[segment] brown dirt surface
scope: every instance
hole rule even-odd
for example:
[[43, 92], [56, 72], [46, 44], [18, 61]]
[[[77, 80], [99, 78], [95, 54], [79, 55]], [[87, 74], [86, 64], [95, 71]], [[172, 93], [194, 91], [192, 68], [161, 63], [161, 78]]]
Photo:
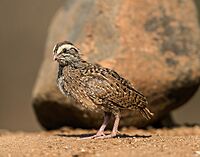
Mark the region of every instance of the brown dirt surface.
[[1, 130], [0, 133], [0, 156], [13, 157], [11, 156], [19, 157], [17, 156], [46, 157], [55, 157], [59, 156], [63, 157], [70, 156], [76, 157], [81, 156], [95, 156], [99, 157], [104, 156], [136, 156], [140, 157], [147, 156], [170, 156], [183, 157], [200, 156], [200, 126], [195, 126], [193, 127], [181, 127], [170, 129], [153, 129], [143, 130], [132, 128], [124, 128], [120, 131], [120, 135], [116, 138], [110, 139], [100, 139], [84, 140], [80, 138], [86, 136], [90, 134], [94, 134], [96, 130], [85, 130], [79, 129], [63, 128], [59, 130], [54, 131], [30, 132], [12, 132]]

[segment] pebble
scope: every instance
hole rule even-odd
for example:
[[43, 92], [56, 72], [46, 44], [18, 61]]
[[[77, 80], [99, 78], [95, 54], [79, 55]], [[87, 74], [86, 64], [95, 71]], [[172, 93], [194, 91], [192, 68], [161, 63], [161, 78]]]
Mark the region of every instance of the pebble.
[[200, 156], [200, 151], [195, 151], [195, 154], [199, 156]]

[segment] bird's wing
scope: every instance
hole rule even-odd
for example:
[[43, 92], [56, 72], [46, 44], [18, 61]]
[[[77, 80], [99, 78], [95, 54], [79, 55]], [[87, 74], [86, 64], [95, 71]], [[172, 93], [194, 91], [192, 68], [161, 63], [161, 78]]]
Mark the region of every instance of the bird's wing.
[[121, 108], [128, 108], [133, 109], [134, 107], [137, 108], [137, 104], [140, 102], [146, 102], [146, 98], [132, 87], [130, 83], [126, 80], [118, 75], [115, 71], [112, 70], [99, 67], [95, 67], [97, 68], [92, 71], [94, 72], [89, 72], [81, 78], [84, 84], [87, 95], [96, 103], [100, 104], [106, 101], [110, 102], [114, 105]]
[[115, 71], [108, 69], [100, 70], [102, 69], [93, 69], [91, 73], [91, 71], [82, 77], [81, 79], [82, 84], [87, 95], [95, 104], [105, 106], [108, 102], [110, 105], [110, 103], [116, 107], [124, 109], [138, 109], [143, 116], [147, 119], [151, 119], [153, 115], [146, 106], [148, 103], [146, 97], [141, 94], [141, 93], [134, 89], [128, 81], [118, 75]]

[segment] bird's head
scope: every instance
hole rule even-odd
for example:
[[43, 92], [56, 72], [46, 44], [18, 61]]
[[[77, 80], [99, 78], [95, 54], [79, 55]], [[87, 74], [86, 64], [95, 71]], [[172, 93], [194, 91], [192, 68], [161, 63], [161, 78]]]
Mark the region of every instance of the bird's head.
[[78, 62], [80, 59], [79, 49], [77, 48], [71, 43], [67, 41], [62, 41], [64, 42], [60, 42], [56, 44], [53, 50], [53, 56], [54, 60], [58, 62], [61, 65], [69, 65], [70, 63], [72, 64]]

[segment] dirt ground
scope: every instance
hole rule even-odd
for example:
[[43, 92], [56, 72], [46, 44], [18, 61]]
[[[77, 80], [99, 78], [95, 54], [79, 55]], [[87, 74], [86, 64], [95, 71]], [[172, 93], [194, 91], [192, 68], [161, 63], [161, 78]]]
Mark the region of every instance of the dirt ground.
[[94, 134], [96, 130], [85, 130], [79, 129], [63, 128], [59, 130], [54, 131], [30, 132], [11, 132], [4, 130], [0, 130], [0, 156], [11, 157], [13, 156], [18, 157], [24, 156], [39, 157], [55, 157], [59, 156], [63, 157], [70, 156], [76, 157], [95, 156], [99, 157], [104, 156], [115, 156], [113, 157], [121, 156], [135, 156], [139, 157], [148, 156], [168, 156], [185, 157], [200, 156], [200, 126], [195, 126], [193, 127], [181, 127], [170, 129], [153, 129], [143, 130], [132, 128], [124, 128], [120, 131], [120, 135], [116, 138], [110, 139], [100, 139], [84, 140], [80, 138], [86, 136], [90, 134]]

